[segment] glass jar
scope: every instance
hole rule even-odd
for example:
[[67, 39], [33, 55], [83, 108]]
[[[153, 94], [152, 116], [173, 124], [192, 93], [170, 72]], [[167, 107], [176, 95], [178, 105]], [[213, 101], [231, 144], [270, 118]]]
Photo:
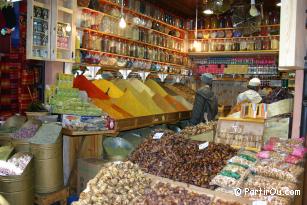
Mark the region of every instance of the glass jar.
[[104, 37], [102, 40], [102, 51], [105, 52], [110, 53], [110, 41], [108, 37]]
[[271, 43], [270, 38], [266, 37], [262, 39], [262, 50], [270, 50], [271, 48]]
[[90, 35], [88, 31], [84, 31], [82, 38], [82, 47], [85, 49], [89, 49], [89, 41]]
[[245, 39], [241, 39], [240, 42], [240, 51], [246, 51], [247, 49], [247, 40]]
[[215, 40], [209, 40], [209, 52], [216, 52], [217, 51], [217, 47], [216, 42]]
[[137, 40], [144, 42], [145, 42], [145, 33], [144, 29], [141, 29], [140, 27], [139, 32], [139, 39]]
[[101, 41], [101, 37], [97, 35], [95, 35], [94, 38], [94, 47], [93, 45], [94, 49], [94, 50], [101, 51], [101, 43], [102, 45]]
[[272, 37], [271, 44], [271, 49], [274, 50], [279, 50], [279, 41], [278, 37]]
[[256, 38], [254, 39], [255, 43], [255, 50], [262, 50], [262, 42], [261, 38]]
[[226, 40], [224, 41], [225, 47], [225, 51], [231, 51], [232, 49], [232, 45], [231, 40]]
[[110, 41], [110, 53], [117, 53], [117, 49], [116, 44], [117, 43], [115, 39], [111, 38]]
[[233, 42], [233, 49], [231, 50], [236, 51], [240, 51], [240, 43], [238, 39], [234, 39], [232, 40]]
[[210, 25], [211, 29], [215, 29], [218, 28], [218, 24], [219, 24], [218, 20], [216, 16], [212, 16], [214, 17], [211, 17]]
[[254, 40], [250, 38], [249, 40], [248, 38], [247, 45], [247, 50], [249, 51], [253, 51], [255, 46], [255, 44]]
[[133, 34], [132, 39], [135, 40], [139, 40], [140, 37], [139, 32], [139, 28], [136, 26], [134, 26], [132, 32], [133, 30]]
[[142, 58], [144, 58], [144, 54], [145, 50], [144, 51], [144, 46], [140, 46], [139, 49], [139, 56], [137, 57]]
[[207, 40], [205, 41], [203, 41], [202, 44], [202, 51], [205, 52], [209, 52], [209, 44]]
[[135, 0], [135, 10], [136, 12], [140, 12], [140, 3], [141, 5], [140, 0]]

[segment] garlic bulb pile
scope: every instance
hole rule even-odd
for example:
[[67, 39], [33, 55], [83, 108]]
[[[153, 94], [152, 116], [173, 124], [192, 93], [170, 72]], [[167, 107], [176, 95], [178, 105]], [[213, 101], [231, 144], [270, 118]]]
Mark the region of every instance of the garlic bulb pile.
[[125, 205], [131, 204], [139, 197], [143, 195], [145, 188], [150, 187], [151, 180], [145, 177], [143, 172], [135, 165], [130, 162], [125, 162], [121, 163], [110, 163], [104, 166], [96, 176], [96, 177], [89, 181], [87, 185], [87, 189], [80, 194], [80, 198], [78, 202], [74, 202], [73, 205], [108, 205], [112, 204]]

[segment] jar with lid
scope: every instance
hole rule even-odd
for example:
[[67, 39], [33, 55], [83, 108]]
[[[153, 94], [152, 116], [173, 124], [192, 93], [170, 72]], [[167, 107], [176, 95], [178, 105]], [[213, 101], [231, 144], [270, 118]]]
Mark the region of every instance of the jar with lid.
[[117, 49], [118, 53], [118, 54], [123, 55], [124, 55], [124, 48], [123, 47], [124, 43], [120, 38], [117, 42], [118, 51]]
[[93, 45], [93, 49], [99, 51], [101, 51], [101, 40], [100, 36], [96, 35], [93, 35], [93, 43], [94, 41]]
[[84, 31], [82, 38], [82, 47], [85, 49], [89, 49], [89, 47], [90, 35], [88, 31]]
[[159, 52], [160, 56], [160, 60], [161, 62], [165, 62], [165, 54], [163, 50], [160, 50], [160, 54]]
[[130, 46], [130, 51], [129, 54], [130, 52], [129, 56], [135, 57], [136, 45], [135, 44], [131, 44], [131, 42], [129, 48]]
[[256, 38], [254, 39], [255, 43], [255, 50], [262, 50], [262, 42], [261, 38]]
[[149, 47], [148, 48], [148, 59], [153, 60], [154, 59], [153, 54], [153, 49]]
[[131, 39], [135, 40], [139, 40], [140, 36], [139, 35], [139, 28], [136, 26], [134, 26], [133, 29], [133, 38]]
[[105, 52], [109, 53], [110, 51], [110, 42], [109, 38], [105, 36], [102, 40], [102, 51]]
[[145, 51], [144, 46], [139, 46], [139, 49], [138, 58], [144, 58], [144, 55]]
[[274, 50], [279, 50], [279, 41], [278, 37], [274, 36], [276, 37], [272, 37], [271, 42], [271, 49]]
[[266, 37], [262, 39], [262, 50], [270, 50], [271, 48], [271, 42], [269, 37]]
[[247, 41], [247, 50], [249, 51], [253, 51], [255, 46], [255, 43], [253, 39], [251, 38], [250, 37]]
[[117, 43], [115, 39], [113, 38], [111, 38], [110, 41], [110, 52], [113, 53], [117, 53], [117, 49], [116, 44]]
[[232, 40], [233, 42], [233, 49], [231, 50], [236, 51], [240, 51], [240, 43], [238, 39], [234, 39]]
[[149, 51], [147, 46], [145, 46], [144, 49], [144, 58], [147, 59], [149, 58]]
[[240, 42], [240, 51], [246, 51], [247, 49], [247, 40], [245, 39], [241, 39]]
[[224, 40], [225, 47], [225, 51], [231, 51], [232, 49], [232, 45], [231, 40]]
[[103, 32], [110, 33], [111, 31], [110, 26], [111, 28], [111, 21], [109, 17], [108, 16], [104, 16], [102, 20], [102, 23], [100, 25], [100, 30]]
[[140, 27], [139, 32], [139, 39], [137, 40], [144, 42], [145, 42], [145, 33], [144, 29], [141, 29]]
[[209, 43], [209, 52], [216, 52], [217, 51], [217, 47], [216, 42], [215, 40], [211, 40], [210, 38]]
[[203, 41], [202, 42], [202, 52], [209, 52], [209, 44], [207, 40]]
[[225, 47], [224, 42], [225, 41], [219, 40], [217, 42], [217, 51], [225, 51]]
[[211, 29], [215, 29], [218, 28], [218, 20], [216, 16], [212, 16], [214, 17], [211, 17], [211, 22], [210, 20], [211, 26], [210, 24]]

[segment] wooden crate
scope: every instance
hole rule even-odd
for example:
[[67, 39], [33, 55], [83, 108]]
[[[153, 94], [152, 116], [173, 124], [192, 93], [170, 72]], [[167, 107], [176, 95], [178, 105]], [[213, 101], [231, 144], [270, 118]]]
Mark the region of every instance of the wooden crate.
[[[250, 140], [252, 141], [247, 140], [246, 139], [247, 143], [251, 144], [255, 143], [255, 146], [246, 146], [247, 149], [256, 150], [258, 150], [262, 148], [263, 142], [264, 124], [264, 120], [262, 119], [251, 119], [231, 118], [220, 118], [218, 122], [216, 131], [215, 140], [213, 140], [217, 143], [223, 143], [232, 145], [237, 148], [239, 148], [243, 145], [238, 145], [239, 141], [235, 141], [235, 137], [234, 139], [225, 140], [225, 139], [221, 137], [221, 133], [226, 133], [233, 134], [234, 137], [239, 135], [243, 136], [247, 138], [251, 136], [256, 136], [261, 139], [254, 141]], [[256, 142], [258, 146], [256, 147]]]
[[179, 119], [182, 120], [186, 120], [191, 118], [192, 112], [190, 111], [183, 111], [185, 112], [180, 112], [179, 115]]
[[59, 191], [53, 193], [47, 194], [36, 194], [35, 196], [34, 203], [38, 205], [51, 205], [57, 202], [58, 203], [61, 205], [66, 205], [67, 203], [67, 199], [69, 195], [69, 188], [65, 187]]

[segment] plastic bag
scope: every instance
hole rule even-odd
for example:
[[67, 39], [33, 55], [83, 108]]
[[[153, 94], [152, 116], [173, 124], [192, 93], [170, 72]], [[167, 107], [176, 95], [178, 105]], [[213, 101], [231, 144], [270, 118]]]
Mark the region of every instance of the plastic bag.
[[249, 159], [243, 158], [240, 156], [235, 156], [228, 161], [231, 163], [237, 163], [245, 166], [250, 167], [254, 166], [256, 163], [256, 162], [248, 160]]
[[282, 153], [280, 153], [273, 151], [262, 151], [258, 153], [257, 154], [257, 158], [264, 159], [273, 159], [277, 161], [284, 161], [284, 160], [287, 155]]
[[303, 158], [291, 155], [289, 155], [285, 158], [285, 162], [292, 164], [296, 164], [295, 165], [302, 163], [304, 161]]
[[299, 182], [299, 177], [303, 174], [304, 170], [302, 167], [284, 162], [277, 162], [273, 160], [262, 160], [262, 161], [258, 163], [253, 167], [250, 169], [254, 172], [259, 175], [290, 182], [295, 183]]
[[265, 190], [275, 190], [279, 192], [277, 193], [285, 193], [286, 191], [295, 190], [298, 188], [296, 184], [289, 182], [278, 180], [262, 176], [256, 175], [250, 175], [243, 185], [245, 187], [243, 188], [253, 189], [257, 189], [261, 188]]
[[303, 146], [303, 139], [299, 138], [291, 139], [286, 139], [288, 140], [280, 139], [275, 137], [271, 137], [273, 138], [270, 138], [266, 144], [266, 145], [263, 146], [263, 150], [268, 151], [277, 151], [277, 152], [290, 154], [294, 152], [294, 154], [298, 154], [300, 156], [303, 154], [305, 154], [305, 150]]

